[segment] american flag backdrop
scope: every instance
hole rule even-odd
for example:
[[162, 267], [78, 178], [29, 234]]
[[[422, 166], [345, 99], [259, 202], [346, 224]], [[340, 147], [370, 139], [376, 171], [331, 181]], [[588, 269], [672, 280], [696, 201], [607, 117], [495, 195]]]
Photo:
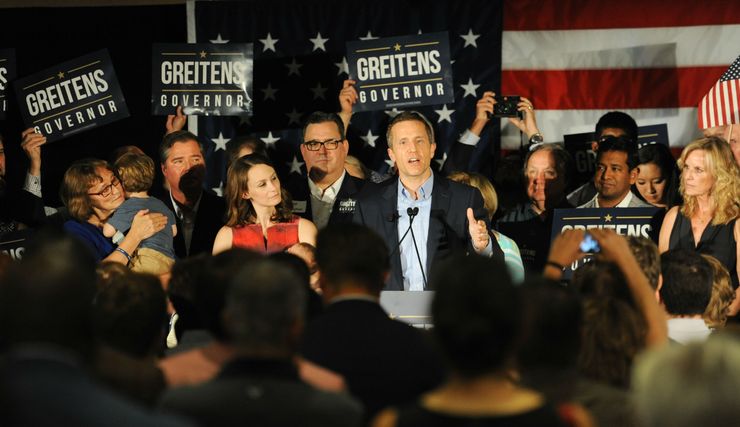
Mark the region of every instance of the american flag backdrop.
[[[318, 110], [339, 112], [338, 96], [343, 80], [347, 78], [346, 41], [444, 31], [448, 31], [454, 79], [455, 103], [418, 108], [435, 124], [438, 147], [434, 166], [438, 167], [445, 161], [448, 148], [472, 122], [477, 99], [483, 92], [500, 87], [501, 41], [503, 2], [483, 0], [466, 1], [444, 0], [419, 1], [379, 0], [370, 2], [323, 0], [291, 1], [195, 2], [195, 41], [216, 43], [249, 42], [254, 43], [254, 115], [250, 117], [198, 117], [197, 133], [205, 145], [209, 171], [208, 186], [218, 192], [225, 179], [225, 142], [238, 134], [254, 133], [268, 145], [268, 151], [283, 175], [306, 172], [299, 149], [301, 123], [308, 113]], [[349, 129], [350, 153], [358, 157], [370, 168], [382, 172], [389, 167], [385, 138], [386, 123], [398, 110], [355, 113]], [[494, 138], [498, 140], [499, 126], [493, 124], [488, 127], [477, 150], [489, 159]]]
[[[456, 102], [420, 109], [437, 127], [438, 148], [434, 165], [441, 165], [451, 145], [471, 123], [477, 98], [487, 89], [506, 95], [523, 95], [534, 101], [539, 126], [547, 142], [562, 141], [563, 135], [591, 131], [599, 117], [609, 110], [622, 110], [634, 116], [639, 125], [668, 124], [670, 145], [683, 146], [699, 134], [696, 106], [740, 52], [740, 1], [712, 0], [697, 1], [679, 0], [509, 0], [499, 1], [467, 0], [395, 1], [275, 0], [231, 2], [196, 2], [193, 10], [194, 28], [191, 41], [216, 43], [253, 42], [255, 51], [255, 115], [249, 118], [199, 118], [197, 131], [208, 148], [209, 186], [217, 190], [224, 181], [224, 145], [233, 135], [254, 132], [266, 142], [283, 173], [306, 173], [298, 148], [301, 118], [313, 110], [339, 111], [337, 95], [347, 75], [345, 45], [347, 40], [442, 31], [449, 31]], [[355, 113], [348, 135], [352, 152], [373, 169], [383, 172], [388, 166], [384, 133], [387, 120], [394, 111]], [[516, 128], [504, 120], [487, 126], [470, 167], [489, 171], [499, 149], [519, 149], [523, 138]]]

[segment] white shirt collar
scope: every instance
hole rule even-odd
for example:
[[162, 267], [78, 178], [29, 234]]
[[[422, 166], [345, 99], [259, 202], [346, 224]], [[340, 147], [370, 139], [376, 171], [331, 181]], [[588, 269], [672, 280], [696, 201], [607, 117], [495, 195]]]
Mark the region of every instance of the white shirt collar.
[[308, 182], [309, 188], [312, 196], [321, 201], [329, 203], [329, 202], [333, 203], [337, 196], [338, 192], [339, 192], [346, 174], [346, 170], [343, 170], [342, 174], [337, 180], [324, 190], [321, 190], [309, 177]]
[[[181, 211], [178, 203], [174, 198], [171, 191], [169, 191], [169, 194], [175, 215], [179, 218], [182, 218], [182, 213]], [[194, 203], [193, 211], [195, 214], [198, 210], [200, 201], [201, 201], [202, 197], [202, 190], [201, 192], [195, 204]]]
[[[615, 206], [613, 207], [618, 208], [624, 208], [629, 207], [633, 197], [633, 194], [630, 190], [625, 197]], [[595, 206], [596, 208], [600, 208], [599, 202], [598, 199], [598, 193], [594, 198], [595, 202]]]

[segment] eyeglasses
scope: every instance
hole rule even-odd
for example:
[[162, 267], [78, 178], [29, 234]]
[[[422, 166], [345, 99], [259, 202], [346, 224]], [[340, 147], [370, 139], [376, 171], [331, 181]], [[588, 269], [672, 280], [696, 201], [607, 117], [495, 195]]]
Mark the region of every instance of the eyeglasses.
[[101, 196], [105, 198], [109, 197], [111, 195], [113, 187], [117, 187], [120, 183], [121, 182], [117, 179], [119, 178], [114, 177], [109, 185], [105, 186], [100, 192], [94, 193], [87, 193], [88, 195], [93, 196]]
[[317, 151], [323, 146], [328, 150], [333, 150], [338, 148], [339, 144], [344, 141], [340, 139], [331, 139], [324, 141], [319, 141], [313, 140], [304, 142], [306, 149], [310, 151]]

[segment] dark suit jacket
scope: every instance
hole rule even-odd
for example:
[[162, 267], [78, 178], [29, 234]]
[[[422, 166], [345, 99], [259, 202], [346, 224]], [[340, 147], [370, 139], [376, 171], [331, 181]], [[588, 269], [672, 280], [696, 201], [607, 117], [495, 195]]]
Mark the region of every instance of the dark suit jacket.
[[9, 359], [0, 364], [0, 426], [144, 426], [180, 426], [185, 424], [170, 418], [151, 414], [127, 400], [94, 383], [82, 367], [68, 362], [62, 357], [51, 355], [47, 358], [36, 357], [25, 359]]
[[239, 358], [227, 363], [215, 379], [197, 386], [175, 388], [165, 393], [160, 404], [165, 409], [185, 415], [194, 420], [201, 426], [259, 426], [263, 427], [280, 426], [314, 426], [319, 427], [360, 426], [361, 406], [348, 396], [316, 390], [299, 379], [295, 368], [287, 362], [275, 360], [263, 360]]
[[[475, 218], [484, 219], [490, 228], [480, 192], [475, 188], [451, 181], [436, 174], [434, 178], [427, 244], [427, 257], [425, 272], [429, 272], [434, 262], [441, 260], [456, 252], [473, 251], [469, 236], [467, 216], [467, 207], [473, 207]], [[395, 178], [379, 184], [367, 184], [358, 196], [354, 217], [354, 221], [369, 227], [383, 237], [393, 255], [390, 260], [391, 272], [384, 290], [404, 290], [400, 255], [396, 249], [399, 243], [397, 202], [399, 179]], [[494, 257], [503, 261], [503, 254], [495, 239], [491, 239]]]
[[[217, 233], [224, 224], [224, 219], [226, 208], [224, 199], [207, 191], [203, 191], [195, 220], [189, 252], [186, 251], [185, 243], [181, 220], [177, 217], [177, 224], [178, 232], [174, 239], [174, 246], [175, 252], [178, 258], [183, 258], [201, 253], [212, 253], [213, 245]], [[169, 192], [155, 195], [161, 200], [174, 212], [175, 212]]]
[[444, 379], [443, 364], [424, 332], [401, 322], [390, 319], [387, 314], [377, 302], [361, 299], [347, 299], [330, 304], [322, 315], [309, 322], [305, 331], [301, 352], [304, 358], [338, 373], [344, 377], [351, 394], [361, 400], [365, 407], [368, 419], [379, 410], [387, 406], [400, 404], [414, 400], [422, 393], [439, 385]]
[[[346, 173], [345, 177], [335, 200], [329, 220], [329, 224], [342, 223], [347, 223], [352, 221], [355, 206], [354, 203], [356, 196], [364, 185], [365, 181], [361, 179], [354, 177]], [[312, 214], [310, 189], [308, 183], [308, 178], [302, 176], [299, 178], [286, 181], [286, 189], [290, 192], [293, 202], [293, 213], [309, 220], [313, 221]]]

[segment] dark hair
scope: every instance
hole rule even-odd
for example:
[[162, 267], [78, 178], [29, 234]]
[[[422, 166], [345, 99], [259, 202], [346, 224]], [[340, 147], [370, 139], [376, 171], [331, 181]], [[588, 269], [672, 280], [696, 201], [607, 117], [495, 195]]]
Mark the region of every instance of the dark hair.
[[618, 387], [625, 388], [629, 385], [631, 368], [635, 357], [645, 346], [646, 332], [646, 321], [634, 303], [623, 274], [617, 266], [610, 262], [595, 260], [582, 266], [574, 272], [572, 284], [582, 297], [583, 309], [583, 320], [582, 343], [578, 363], [579, 371], [586, 377]]
[[569, 152], [564, 149], [564, 147], [559, 144], [548, 143], [546, 144], [540, 144], [527, 152], [524, 161], [522, 171], [525, 178], [529, 160], [534, 153], [545, 150], [550, 152], [555, 164], [555, 168], [559, 177], [564, 177], [566, 187], [569, 185], [573, 174], [574, 166], [573, 159]]
[[305, 137], [307, 129], [310, 125], [315, 124], [319, 124], [329, 122], [333, 122], [337, 127], [341, 141], [346, 139], [345, 131], [345, 127], [343, 122], [339, 115], [335, 113], [330, 113], [317, 111], [310, 114], [309, 115], [304, 122], [302, 130], [302, 138], [305, 143]]
[[430, 288], [436, 290], [431, 309], [434, 326], [433, 333], [455, 373], [467, 379], [504, 370], [516, 353], [522, 327], [522, 302], [518, 290], [513, 286], [505, 264], [501, 261], [476, 255], [454, 255], [441, 263], [431, 276]]
[[211, 332], [218, 340], [225, 341], [227, 337], [222, 321], [223, 310], [225, 306], [226, 296], [233, 281], [246, 264], [262, 258], [260, 254], [241, 248], [232, 248], [206, 259], [202, 269], [197, 278], [194, 296], [195, 305], [203, 326]]
[[266, 157], [268, 156], [265, 143], [255, 135], [242, 135], [240, 136], [236, 136], [228, 141], [226, 144], [226, 154], [229, 167], [238, 157], [238, 153], [243, 147], [247, 147], [251, 148], [253, 153], [261, 154]]
[[93, 319], [95, 335], [98, 340], [114, 349], [134, 357], [142, 357], [158, 354], [168, 323], [165, 294], [157, 277], [147, 274], [130, 272], [129, 274], [114, 276], [98, 290], [93, 307]]
[[390, 148], [392, 144], [390, 139], [392, 129], [396, 124], [405, 121], [415, 121], [423, 124], [429, 140], [430, 144], [435, 144], [434, 129], [430, 121], [422, 114], [416, 111], [402, 111], [390, 120], [387, 127], [386, 138], [388, 147]]
[[231, 282], [224, 314], [225, 325], [234, 345], [244, 351], [260, 353], [265, 351], [294, 352], [300, 337], [295, 335], [295, 326], [304, 321], [306, 290], [297, 274], [274, 260], [263, 258], [246, 263], [242, 270]]
[[178, 340], [186, 330], [198, 329], [203, 327], [203, 322], [196, 307], [196, 300], [195, 293], [198, 279], [204, 268], [209, 257], [205, 254], [200, 254], [186, 258], [178, 259], [172, 267], [171, 276], [168, 284], [167, 293], [169, 299], [178, 315], [178, 319], [175, 325], [175, 332]]
[[[269, 255], [269, 258], [283, 265], [288, 269], [291, 270], [299, 276], [302, 284], [306, 290], [307, 295], [306, 302], [306, 318], [310, 320], [319, 314], [323, 311], [323, 303], [320, 295], [313, 291], [310, 284], [310, 278], [311, 274], [308, 266], [304, 260], [300, 257], [291, 253], [285, 252], [276, 252]], [[307, 244], [308, 247], [313, 248], [313, 246]]]
[[668, 314], [673, 315], [699, 315], [703, 314], [711, 298], [713, 279], [712, 268], [708, 261], [695, 251], [680, 249], [676, 249], [661, 254], [661, 270], [663, 281], [659, 293]]
[[[244, 192], [246, 192], [248, 187], [248, 174], [252, 167], [259, 165], [266, 165], [275, 169], [271, 161], [266, 156], [255, 153], [237, 159], [230, 166], [228, 170], [225, 197], [227, 206], [226, 221], [227, 226], [232, 227], [254, 223], [256, 220], [256, 213], [251, 201], [243, 197]], [[281, 187], [281, 201], [275, 208], [275, 214], [272, 220], [278, 222], [288, 222], [292, 219], [291, 202], [289, 194], [286, 189]]]
[[636, 144], [638, 140], [638, 127], [634, 119], [629, 114], [619, 111], [612, 111], [601, 116], [596, 125], [595, 130], [595, 137], [598, 142], [601, 139], [604, 129], [611, 128], [622, 129], [625, 133], [625, 137], [633, 143]]
[[631, 251], [639, 265], [642, 271], [648, 280], [649, 284], [653, 290], [657, 291], [660, 273], [660, 256], [657, 245], [651, 239], [641, 236], [626, 236]]
[[637, 147], [635, 143], [624, 137], [618, 137], [608, 136], [601, 139], [598, 146], [596, 161], [598, 162], [603, 154], [610, 151], [617, 151], [625, 153], [627, 156], [626, 163], [630, 171], [638, 166]]
[[96, 289], [96, 261], [92, 254], [82, 242], [55, 230], [46, 230], [36, 234], [27, 246], [22, 260], [8, 269], [0, 285], [0, 340], [7, 344], [34, 343], [52, 344], [69, 349], [82, 356], [89, 355], [92, 339], [91, 307]]
[[317, 238], [316, 261], [321, 275], [326, 281], [326, 285], [332, 287], [341, 287], [344, 282], [351, 282], [357, 285], [365, 286], [368, 290], [374, 293], [379, 293], [384, 285], [384, 275], [390, 269], [388, 249], [383, 239], [371, 229], [361, 225], [349, 223], [332, 224], [319, 231]]
[[160, 145], [159, 150], [160, 161], [163, 165], [168, 158], [170, 150], [175, 143], [184, 143], [189, 141], [193, 141], [197, 143], [200, 149], [201, 154], [203, 154], [204, 150], [202, 145], [195, 134], [188, 131], [180, 130], [165, 135]]
[[[651, 144], [642, 147], [638, 151], [638, 165], [649, 164], [654, 164], [660, 169], [662, 177], [666, 182], [663, 197], [663, 201], [668, 208], [682, 204], [679, 188], [680, 183], [677, 163], [669, 148], [662, 144]], [[642, 198], [639, 192], [633, 185], [633, 192]]]

